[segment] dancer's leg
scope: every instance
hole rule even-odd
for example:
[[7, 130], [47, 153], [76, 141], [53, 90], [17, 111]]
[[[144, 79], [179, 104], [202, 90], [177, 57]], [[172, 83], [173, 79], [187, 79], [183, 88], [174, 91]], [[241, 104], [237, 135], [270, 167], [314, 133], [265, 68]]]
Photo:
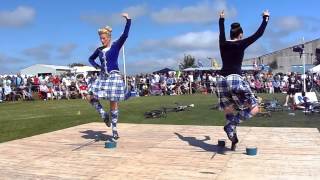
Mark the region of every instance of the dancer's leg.
[[117, 125], [119, 114], [118, 106], [118, 102], [112, 101], [110, 101], [110, 109], [111, 119], [112, 129], [113, 139], [116, 140], [120, 137], [119, 136], [117, 129]]
[[104, 111], [103, 107], [100, 102], [98, 98], [98, 97], [92, 95], [88, 95], [87, 98], [90, 104], [94, 107], [101, 117], [108, 127], [110, 127], [109, 117], [108, 113]]

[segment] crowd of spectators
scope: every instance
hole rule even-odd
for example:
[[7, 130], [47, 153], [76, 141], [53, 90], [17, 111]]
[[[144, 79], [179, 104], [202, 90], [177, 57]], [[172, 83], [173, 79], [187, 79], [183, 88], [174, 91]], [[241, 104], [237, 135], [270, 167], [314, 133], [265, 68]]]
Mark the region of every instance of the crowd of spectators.
[[[162, 74], [157, 74], [157, 73], [145, 75], [141, 75], [137, 77], [138, 86], [137, 86], [141, 96], [154, 95], [175, 95], [195, 93], [211, 94], [215, 93], [216, 89], [216, 82], [219, 75], [216, 73], [203, 73], [185, 72], [180, 75], [173, 72], [174, 73]], [[286, 93], [290, 85], [294, 85], [296, 92], [301, 92], [303, 87], [303, 78], [301, 74], [293, 73], [284, 74], [278, 73], [279, 74], [263, 73], [247, 73], [243, 74], [243, 78], [249, 83], [252, 90], [256, 93]], [[309, 75], [305, 75], [306, 79], [306, 89], [308, 93], [311, 89], [311, 88], [316, 86], [320, 86], [320, 75]]]
[[[85, 76], [81, 74], [79, 75], [68, 74], [60, 75], [51, 75], [29, 76], [19, 74], [15, 75], [0, 76], [0, 102], [7, 101], [27, 100], [40, 99], [44, 100], [86, 98], [89, 83], [97, 78], [98, 74], [93, 74]], [[206, 94], [215, 94], [216, 90], [216, 82], [219, 75], [214, 72], [176, 72], [172, 71], [167, 73], [162, 73], [144, 74], [127, 77], [128, 90], [136, 95], [143, 96], [162, 95], [160, 96], [171, 95], [175, 95], [199, 93]], [[286, 93], [289, 87], [289, 85], [294, 87], [297, 92], [302, 92], [303, 80], [301, 74], [293, 73], [284, 74], [278, 73], [279, 74], [264, 73], [258, 72], [260, 73], [249, 73], [243, 74], [243, 78], [250, 84], [250, 86], [255, 93]], [[305, 75], [306, 79], [306, 88], [308, 92], [313, 87], [320, 87], [320, 75], [315, 74], [313, 75]]]
[[61, 99], [82, 98], [84, 99], [87, 92], [87, 87], [88, 81], [82, 76], [77, 77], [73, 75], [55, 75], [27, 76], [18, 74], [16, 75], [0, 76], [0, 102], [7, 101], [28, 100], [39, 99], [46, 100]]

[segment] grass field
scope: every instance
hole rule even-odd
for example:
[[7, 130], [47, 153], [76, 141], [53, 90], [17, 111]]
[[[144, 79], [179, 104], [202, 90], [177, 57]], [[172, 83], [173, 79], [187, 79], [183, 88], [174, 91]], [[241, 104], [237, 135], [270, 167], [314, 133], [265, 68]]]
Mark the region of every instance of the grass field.
[[[97, 122], [101, 121], [98, 115], [95, 111], [85, 100], [79, 100], [42, 101], [22, 102], [24, 101], [5, 103], [0, 104], [0, 142], [12, 140], [61, 129], [91, 122]], [[223, 113], [217, 110], [210, 109], [218, 101], [215, 96], [196, 94], [198, 95], [172, 96], [158, 96], [133, 98], [128, 101], [120, 103], [120, 122], [127, 123], [144, 123], [169, 124], [206, 125], [215, 125], [222, 126], [225, 122]], [[254, 118], [241, 124], [241, 126], [288, 127], [311, 127], [320, 128], [320, 114], [309, 115], [305, 116], [302, 112], [296, 112], [296, 116], [289, 116], [287, 111], [279, 112], [272, 113], [272, 118], [260, 117]], [[145, 119], [143, 115], [146, 111], [157, 109], [164, 106], [169, 107], [174, 107], [176, 102], [183, 104], [194, 104], [195, 106], [191, 111], [179, 112], [169, 112], [167, 118], [153, 119]], [[271, 95], [265, 94], [261, 94], [262, 98], [269, 99], [276, 97], [283, 102], [285, 95], [281, 94]], [[108, 110], [109, 106], [106, 101], [102, 101], [105, 108]]]

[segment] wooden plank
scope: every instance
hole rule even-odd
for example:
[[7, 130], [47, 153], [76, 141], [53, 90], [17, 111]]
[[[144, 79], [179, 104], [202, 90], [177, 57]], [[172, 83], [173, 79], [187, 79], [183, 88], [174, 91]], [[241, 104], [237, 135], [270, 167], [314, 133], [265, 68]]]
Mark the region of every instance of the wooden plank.
[[[93, 142], [94, 135], [98, 134], [106, 139], [111, 132], [101, 123], [91, 123], [62, 130], [0, 144], [0, 179], [242, 179], [320, 179], [320, 138], [319, 131], [314, 128], [273, 128], [251, 127], [238, 127], [240, 141], [237, 152], [227, 151], [218, 151], [217, 140], [226, 137], [221, 126], [189, 126], [138, 124], [119, 124], [120, 136], [117, 149], [104, 149], [104, 141]], [[248, 156], [244, 154], [246, 146], [258, 146], [258, 156]], [[77, 149], [88, 142], [92, 143]], [[227, 149], [231, 142], [227, 141]]]

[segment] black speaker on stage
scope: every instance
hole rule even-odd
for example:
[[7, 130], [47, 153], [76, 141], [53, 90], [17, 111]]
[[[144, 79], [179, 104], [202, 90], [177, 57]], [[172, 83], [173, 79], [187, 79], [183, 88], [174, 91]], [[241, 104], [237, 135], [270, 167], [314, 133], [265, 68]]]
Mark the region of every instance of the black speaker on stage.
[[320, 48], [316, 48], [315, 53], [315, 64], [320, 64]]
[[302, 53], [304, 49], [304, 44], [301, 44], [293, 47], [293, 52], [297, 52]]

